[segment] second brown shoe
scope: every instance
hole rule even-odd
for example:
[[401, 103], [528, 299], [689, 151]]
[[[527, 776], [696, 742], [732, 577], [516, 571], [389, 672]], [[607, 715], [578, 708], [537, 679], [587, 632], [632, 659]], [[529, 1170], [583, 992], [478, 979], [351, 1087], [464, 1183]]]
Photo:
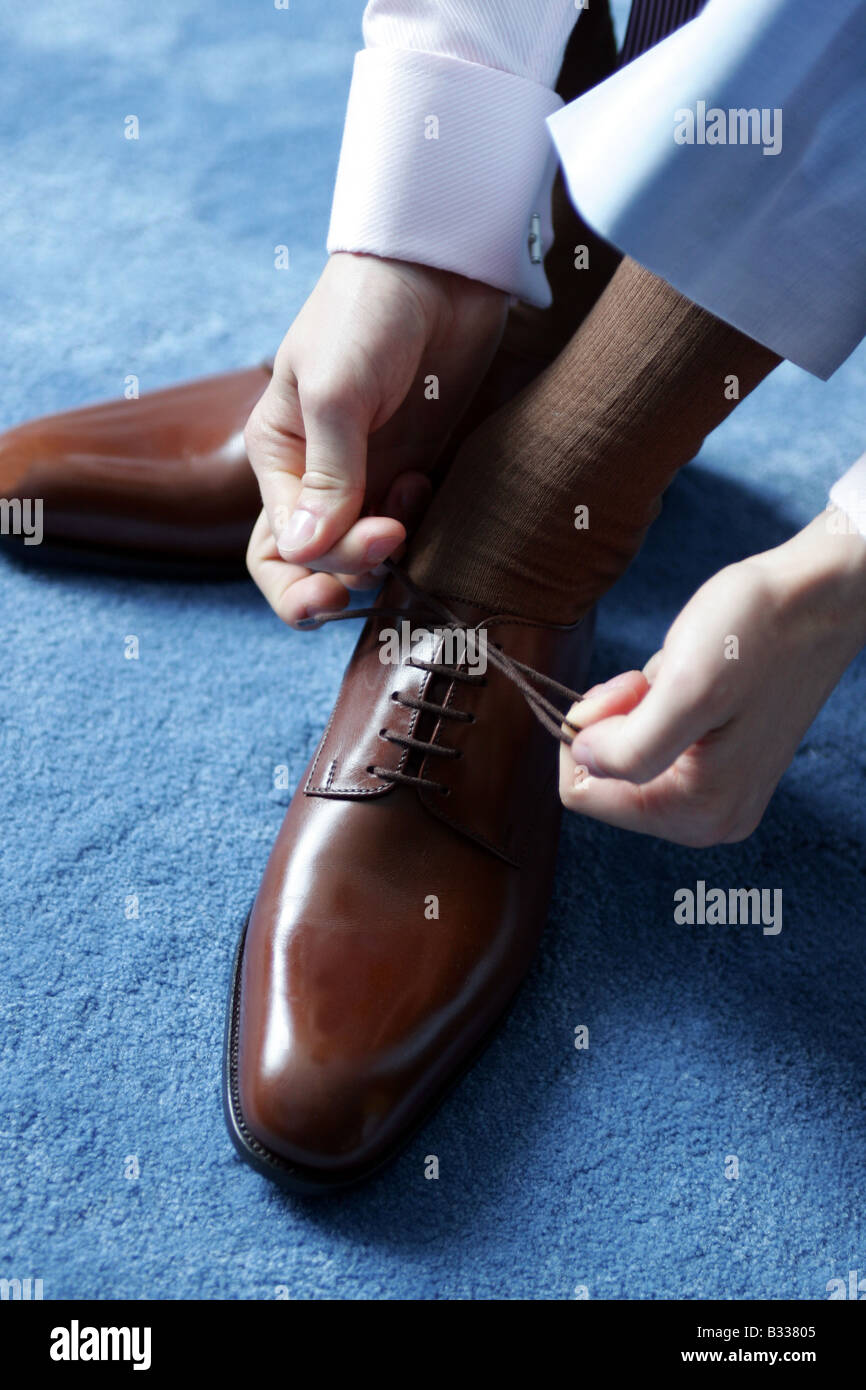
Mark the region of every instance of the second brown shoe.
[[[586, 678], [593, 619], [571, 627], [554, 627], [493, 614], [450, 600], [445, 621], [398, 577], [391, 577], [358, 642], [327, 729], [287, 812], [240, 943], [233, 979], [226, 1037], [224, 1098], [229, 1130], [239, 1151], [255, 1168], [298, 1192], [328, 1191], [357, 1182], [394, 1156], [487, 1042], [524, 977], [546, 918], [556, 851], [558, 820], [556, 717], [539, 724], [537, 684], [572, 687]], [[462, 655], [447, 651], [451, 622], [475, 632]], [[406, 640], [401, 662], [393, 664], [395, 636]]]
[[[261, 505], [257, 483], [246, 454], [242, 429], [270, 378], [270, 366], [263, 365], [188, 382], [128, 400], [114, 400], [27, 422], [0, 435], [0, 497], [40, 503], [46, 557], [132, 568], [137, 560], [151, 568], [170, 566], [215, 570], [242, 567], [247, 542]], [[43, 547], [32, 547], [27, 560], [40, 559]]]

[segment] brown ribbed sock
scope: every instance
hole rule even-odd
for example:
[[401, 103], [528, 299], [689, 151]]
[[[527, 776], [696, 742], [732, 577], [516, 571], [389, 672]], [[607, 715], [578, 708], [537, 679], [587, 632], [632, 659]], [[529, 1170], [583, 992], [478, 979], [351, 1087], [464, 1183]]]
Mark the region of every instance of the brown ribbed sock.
[[[445, 450], [435, 477], [443, 477], [461, 444], [483, 420], [511, 400], [557, 356], [608, 284], [622, 255], [588, 226], [571, 202], [560, 167], [554, 181], [551, 200], [553, 238], [544, 258], [545, 274], [552, 292], [552, 304], [544, 309], [517, 301], [509, 308], [502, 340], [485, 378]], [[580, 11], [564, 55], [556, 91], [567, 104], [607, 78], [617, 68], [616, 38], [607, 0]]]
[[435, 592], [539, 620], [570, 622], [582, 615], [626, 569], [659, 511], [661, 495], [679, 468], [697, 454], [704, 439], [780, 360], [778, 356], [683, 297], [663, 281], [627, 257], [560, 356], [520, 395], [485, 421], [462, 445], [409, 550], [409, 571], [416, 582]]

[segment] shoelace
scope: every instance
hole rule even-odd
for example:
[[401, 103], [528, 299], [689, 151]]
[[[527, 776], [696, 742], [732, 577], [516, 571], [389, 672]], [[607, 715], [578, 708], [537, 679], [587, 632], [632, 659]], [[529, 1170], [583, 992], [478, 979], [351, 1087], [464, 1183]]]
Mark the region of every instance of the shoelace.
[[[569, 745], [579, 730], [567, 721], [558, 707], [542, 690], [558, 694], [571, 705], [583, 699], [583, 695], [556, 681], [544, 673], [510, 656], [498, 644], [487, 644], [487, 658], [520, 692], [540, 724], [558, 741]], [[418, 602], [422, 609], [437, 617], [445, 627], [464, 633], [474, 629], [438, 599], [417, 586], [399, 565], [386, 559], [385, 566]], [[321, 615], [300, 621], [297, 626], [310, 631], [332, 621], [386, 616], [398, 620], [407, 617], [405, 609], [377, 605]], [[475, 722], [475, 715], [404, 693], [394, 692], [391, 698], [406, 707], [463, 722]], [[459, 759], [461, 751], [445, 745], [398, 734], [385, 728], [380, 731], [380, 736], [405, 748], [433, 755]], [[426, 661], [410, 657], [405, 664], [468, 684], [486, 684], [486, 676], [465, 671], [447, 663]], [[416, 774], [372, 766], [366, 770], [384, 780], [425, 787], [447, 794], [449, 789], [442, 784]]]

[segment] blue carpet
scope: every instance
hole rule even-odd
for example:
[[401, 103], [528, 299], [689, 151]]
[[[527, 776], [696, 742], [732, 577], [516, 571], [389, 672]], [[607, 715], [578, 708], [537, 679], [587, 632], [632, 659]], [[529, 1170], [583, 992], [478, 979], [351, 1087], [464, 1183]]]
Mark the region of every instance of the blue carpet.
[[[223, 1128], [218, 1079], [225, 990], [234, 945], [289, 796], [273, 789], [277, 765], [298, 777], [326, 717], [355, 635], [346, 624], [310, 638], [283, 630], [247, 582], [205, 586], [22, 569], [0, 559], [3, 872], [0, 909], [0, 1277], [43, 1278], [45, 1297], [274, 1298], [280, 1286], [294, 1298], [573, 1298], [581, 1285], [592, 1298], [826, 1298], [826, 1281], [866, 1267], [864, 1215], [864, 768], [866, 663], [857, 661], [810, 732], [757, 834], [744, 845], [695, 853], [569, 819], [549, 930], [517, 1009], [483, 1060], [393, 1168], [362, 1191], [316, 1204], [286, 1198], [238, 1161]], [[252, 362], [275, 347], [319, 272], [345, 96], [359, 25], [360, 0], [293, 0], [288, 12], [250, 1], [158, 0], [134, 8], [97, 0], [17, 6], [0, 5], [3, 263], [0, 267], [0, 429], [41, 412], [119, 394], [129, 372], [148, 390], [180, 378]], [[724, 563], [778, 541], [822, 507], [829, 482], [863, 449], [866, 350], [823, 385], [786, 365], [742, 406], [670, 491], [663, 517], [632, 572], [603, 605], [594, 671], [598, 679], [645, 660], [695, 586]], [[784, 930], [675, 926], [672, 893], [696, 882], [783, 888]], [[290, 247], [291, 270], [274, 270], [273, 246]], [[440, 1180], [424, 1180], [424, 1155], [440, 1157]], [[590, 1026], [590, 1050], [574, 1050], [575, 1025]], [[139, 116], [140, 140], [122, 138], [127, 115]], [[140, 659], [124, 659], [127, 636], [139, 637]], [[725, 1178], [726, 1156], [738, 1156], [740, 1178]]]

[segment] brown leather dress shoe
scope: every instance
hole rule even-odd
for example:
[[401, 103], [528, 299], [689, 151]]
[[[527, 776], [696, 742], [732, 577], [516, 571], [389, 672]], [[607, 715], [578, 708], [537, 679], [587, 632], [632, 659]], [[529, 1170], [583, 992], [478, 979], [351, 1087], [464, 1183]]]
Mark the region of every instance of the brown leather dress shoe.
[[79, 560], [130, 567], [137, 558], [152, 566], [173, 565], [207, 570], [240, 566], [261, 502], [242, 438], [246, 419], [271, 378], [269, 364], [185, 383], [131, 400], [116, 400], [25, 423], [0, 436], [0, 497], [42, 500], [44, 546], [30, 548], [27, 557]]
[[[232, 982], [225, 1046], [224, 1101], [229, 1130], [239, 1151], [255, 1168], [299, 1193], [332, 1190], [362, 1180], [395, 1155], [488, 1041], [524, 977], [546, 916], [558, 839], [557, 745], [562, 715], [538, 689], [555, 687], [566, 704], [577, 698], [569, 687], [584, 680], [590, 652], [593, 617], [571, 627], [554, 627], [487, 613], [458, 601], [433, 606], [395, 574], [370, 615], [346, 674], [332, 717], [287, 812], [240, 942]], [[412, 633], [401, 664], [382, 664], [383, 639], [406, 620]], [[475, 643], [487, 643], [486, 673], [469, 645], [463, 654], [448, 651], [449, 631], [476, 627]]]

